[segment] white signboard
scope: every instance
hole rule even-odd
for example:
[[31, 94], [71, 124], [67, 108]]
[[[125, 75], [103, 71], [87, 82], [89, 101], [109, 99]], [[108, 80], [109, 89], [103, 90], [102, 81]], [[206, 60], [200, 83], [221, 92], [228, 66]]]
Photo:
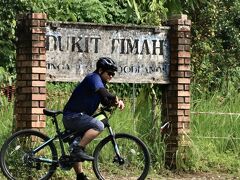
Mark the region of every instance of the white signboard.
[[59, 23], [49, 22], [48, 25], [46, 34], [47, 64], [47, 81], [79, 81], [83, 79], [87, 73], [94, 71], [96, 67], [96, 62], [99, 57], [110, 57], [116, 62], [118, 69], [116, 75], [112, 80], [112, 82], [140, 83], [155, 83], [164, 84], [168, 83], [169, 65], [170, 58], [169, 49], [169, 45], [167, 37], [169, 27], [157, 27], [122, 26], [90, 24], [68, 23]]

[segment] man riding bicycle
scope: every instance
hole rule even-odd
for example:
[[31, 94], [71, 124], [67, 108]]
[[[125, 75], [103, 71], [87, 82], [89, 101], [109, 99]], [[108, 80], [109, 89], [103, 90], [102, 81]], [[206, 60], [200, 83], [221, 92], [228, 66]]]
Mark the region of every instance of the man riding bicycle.
[[[113, 95], [106, 90], [106, 85], [112, 78], [117, 70], [117, 67], [115, 63], [111, 58], [107, 57], [102, 57], [97, 60], [96, 66], [96, 70], [85, 77], [77, 86], [74, 90], [70, 98], [64, 108], [63, 115], [63, 123], [66, 129], [75, 131], [79, 131], [82, 135], [80, 142], [76, 144], [75, 140], [71, 146], [73, 149], [71, 153], [71, 156], [75, 157], [82, 161], [85, 160], [91, 161], [95, 159], [91, 156], [87, 155], [84, 150], [86, 146], [102, 132], [104, 128], [104, 124], [92, 116], [97, 109], [100, 103], [105, 106], [115, 106], [122, 110], [125, 106], [123, 101], [118, 99], [117, 96]], [[74, 169], [77, 175], [77, 180], [82, 180], [88, 178], [84, 175], [81, 162], [74, 164]]]

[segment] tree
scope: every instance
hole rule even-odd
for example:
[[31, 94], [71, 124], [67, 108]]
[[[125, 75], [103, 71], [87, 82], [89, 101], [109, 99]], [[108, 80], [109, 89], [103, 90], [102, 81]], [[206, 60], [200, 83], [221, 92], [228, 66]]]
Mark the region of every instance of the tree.
[[[15, 30], [16, 22], [15, 18], [17, 13], [24, 12], [44, 12], [48, 14], [48, 19], [52, 21], [95, 22], [93, 23], [124, 24], [132, 24], [161, 25], [170, 15], [182, 13], [187, 14], [192, 21], [192, 49], [193, 81], [201, 91], [213, 90], [224, 85], [228, 87], [231, 83], [235, 89], [239, 81], [240, 74], [238, 57], [240, 57], [240, 38], [239, 34], [240, 14], [240, 4], [239, 0], [213, 0], [209, 1], [203, 0], [115, 0], [1, 0], [0, 5], [1, 10], [0, 14], [0, 66], [4, 66], [11, 72], [13, 72], [15, 57]], [[226, 84], [225, 82], [231, 82]]]
[[240, 61], [238, 60], [240, 56], [239, 48], [240, 48], [240, 9], [240, 2], [237, 0], [230, 1], [226, 0], [212, 0], [212, 1], [201, 3], [199, 7], [194, 10], [189, 10], [189, 15], [193, 22], [192, 31], [192, 57], [193, 77], [193, 81], [197, 87], [193, 89], [200, 91], [198, 92], [213, 91], [218, 89], [225, 90], [226, 94], [229, 90], [229, 88], [235, 89], [239, 88], [240, 72]]
[[18, 0], [1, 0], [0, 3], [0, 10], [1, 8], [0, 15], [0, 58], [1, 58], [0, 62], [0, 66], [2, 66], [6, 67], [11, 71], [13, 71], [15, 56], [15, 30], [16, 22], [15, 18], [17, 13], [23, 9], [24, 9], [24, 5]]
[[79, 1], [73, 0], [1, 0], [0, 3], [0, 59], [0, 66], [6, 67], [9, 71], [13, 72], [15, 65], [15, 39], [16, 15], [22, 12], [44, 12], [48, 14], [48, 19], [54, 21], [64, 21], [83, 22], [106, 23], [135, 23], [137, 19], [133, 17], [135, 16], [127, 12], [127, 2], [120, 0], [77, 0]]

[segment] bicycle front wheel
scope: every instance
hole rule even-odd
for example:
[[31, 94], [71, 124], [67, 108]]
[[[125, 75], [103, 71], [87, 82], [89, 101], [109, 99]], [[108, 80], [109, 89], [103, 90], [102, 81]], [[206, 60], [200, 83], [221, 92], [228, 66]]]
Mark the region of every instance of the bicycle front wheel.
[[6, 140], [2, 147], [0, 156], [1, 158], [0, 163], [2, 171], [8, 179], [17, 180], [38, 180], [42, 180], [49, 179], [55, 171], [57, 166], [57, 152], [55, 147], [52, 141], [42, 148], [41, 148], [34, 153], [33, 149], [35, 149], [50, 139], [48, 137], [40, 132], [33, 130], [22, 130], [15, 133], [10, 138]]
[[117, 179], [121, 180], [125, 178], [129, 180], [133, 179], [136, 180], [136, 179], [143, 180], [147, 176], [150, 166], [150, 157], [149, 152], [145, 144], [138, 138], [134, 136], [127, 134], [116, 134], [115, 137], [117, 146], [119, 151], [120, 157], [117, 156], [115, 150], [113, 146], [114, 145], [113, 140], [111, 136], [109, 136], [102, 140], [97, 146], [94, 152], [93, 169], [98, 179]]

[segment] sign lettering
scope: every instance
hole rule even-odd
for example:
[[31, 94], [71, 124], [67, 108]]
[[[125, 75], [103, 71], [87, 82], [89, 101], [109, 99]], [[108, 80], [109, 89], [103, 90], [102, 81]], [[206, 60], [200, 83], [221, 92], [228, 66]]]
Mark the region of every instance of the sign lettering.
[[114, 79], [113, 77], [113, 82], [140, 83], [157, 83], [164, 84], [168, 83], [169, 63], [169, 46], [167, 37], [168, 27], [163, 27], [155, 33], [155, 28], [146, 28], [119, 26], [87, 24], [59, 24], [57, 28], [51, 28], [51, 23], [47, 28], [46, 39], [47, 61], [47, 68], [48, 80], [61, 81], [79, 81], [83, 79], [87, 73], [94, 71], [97, 58], [106, 56], [110, 57], [117, 63], [118, 70]]

